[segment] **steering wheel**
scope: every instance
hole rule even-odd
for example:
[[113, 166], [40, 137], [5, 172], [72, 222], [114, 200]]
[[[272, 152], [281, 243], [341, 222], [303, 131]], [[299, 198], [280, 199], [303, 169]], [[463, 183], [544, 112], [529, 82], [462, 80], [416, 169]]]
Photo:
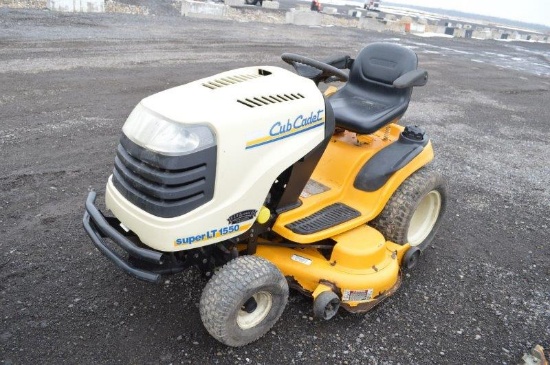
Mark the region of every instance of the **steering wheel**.
[[285, 53], [281, 55], [282, 60], [294, 67], [298, 74], [311, 79], [315, 82], [325, 81], [330, 78], [334, 78], [338, 81], [347, 82], [349, 78], [345, 72], [329, 64], [296, 54], [289, 53]]

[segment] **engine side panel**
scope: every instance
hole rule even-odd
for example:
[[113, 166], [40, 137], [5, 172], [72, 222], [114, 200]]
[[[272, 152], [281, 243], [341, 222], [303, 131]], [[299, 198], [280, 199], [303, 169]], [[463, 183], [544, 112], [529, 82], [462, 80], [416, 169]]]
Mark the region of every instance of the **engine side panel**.
[[156, 94], [143, 100], [142, 105], [169, 120], [178, 123], [207, 125], [215, 134], [217, 147], [215, 185], [212, 199], [182, 215], [168, 218], [146, 212], [127, 199], [115, 186], [110, 177], [106, 191], [106, 205], [123, 224], [138, 235], [142, 242], [155, 249], [162, 251], [173, 251], [190, 249], [218, 242], [241, 234], [250, 228], [274, 181], [280, 174], [320, 144], [325, 138], [326, 111], [324, 98], [313, 82], [286, 70], [274, 67], [250, 67], [224, 73]]

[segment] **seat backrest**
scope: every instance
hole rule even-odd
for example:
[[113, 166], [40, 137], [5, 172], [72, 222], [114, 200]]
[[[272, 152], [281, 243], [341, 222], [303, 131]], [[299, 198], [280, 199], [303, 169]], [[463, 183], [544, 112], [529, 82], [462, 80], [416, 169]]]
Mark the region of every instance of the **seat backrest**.
[[361, 134], [370, 134], [403, 115], [407, 109], [412, 92], [413, 86], [400, 88], [393, 86], [394, 81], [408, 72], [416, 70], [418, 61], [416, 55], [412, 50], [396, 44], [388, 43], [373, 43], [363, 48], [353, 62], [350, 70], [349, 81], [329, 99], [334, 110], [337, 126]]
[[353, 84], [360, 87], [370, 87], [366, 84], [372, 83], [385, 86], [392, 87], [392, 83], [399, 77], [409, 71], [417, 69], [417, 56], [412, 50], [396, 44], [386, 43], [373, 43], [363, 48], [356, 58], [350, 71], [349, 83]]

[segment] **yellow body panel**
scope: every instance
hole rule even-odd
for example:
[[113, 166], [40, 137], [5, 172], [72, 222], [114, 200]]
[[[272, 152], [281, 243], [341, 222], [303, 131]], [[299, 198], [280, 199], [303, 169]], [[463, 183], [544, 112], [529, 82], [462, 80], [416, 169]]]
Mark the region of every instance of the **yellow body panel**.
[[[379, 151], [397, 140], [404, 127], [393, 123], [370, 135], [362, 135], [358, 136], [354, 133], [346, 132], [333, 136], [310, 179], [325, 186], [329, 189], [318, 194], [308, 196], [301, 194], [302, 205], [289, 211], [280, 214], [272, 230], [289, 240], [300, 243], [311, 243], [332, 237], [367, 223], [380, 213], [393, 193], [408, 176], [431, 161], [434, 155], [431, 141], [424, 147], [423, 151], [404, 167], [393, 174], [381, 188], [373, 192], [367, 192], [356, 189], [353, 185], [355, 178], [364, 164]], [[355, 209], [361, 213], [359, 217], [314, 234], [304, 235], [295, 233], [284, 226], [288, 224], [308, 216], [336, 202], [341, 202]]]
[[325, 90], [324, 95], [325, 97], [329, 97], [338, 91], [338, 88], [334, 86], [330, 86]]
[[365, 225], [363, 225], [350, 231], [345, 232], [332, 238], [337, 242], [331, 255], [331, 264], [340, 270], [350, 273], [365, 273], [367, 271], [384, 269], [389, 263], [389, 256], [387, 255], [386, 242], [382, 234], [373, 228]]
[[257, 247], [256, 255], [264, 258], [275, 264], [288, 279], [302, 291], [315, 297], [322, 292], [330, 289], [338, 293], [355, 292], [368, 292], [369, 296], [363, 300], [355, 301], [342, 298], [342, 302], [351, 307], [373, 301], [380, 295], [386, 293], [398, 283], [401, 260], [409, 245], [402, 246], [385, 240], [381, 234], [373, 228], [366, 226], [362, 226], [335, 237], [336, 244], [329, 259], [325, 258], [316, 248], [305, 246], [301, 248], [291, 248], [261, 245]]

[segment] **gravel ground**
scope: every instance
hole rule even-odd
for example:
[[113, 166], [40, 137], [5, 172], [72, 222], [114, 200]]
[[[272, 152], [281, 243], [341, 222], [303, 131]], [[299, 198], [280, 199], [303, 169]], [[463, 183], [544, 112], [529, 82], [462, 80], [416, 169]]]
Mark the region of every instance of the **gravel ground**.
[[[449, 39], [427, 39], [346, 28], [312, 28], [282, 25], [112, 14], [61, 14], [44, 11], [0, 8], [0, 360], [2, 364], [100, 364], [239, 363], [452, 364], [514, 364], [536, 343], [550, 348], [549, 182], [550, 134], [548, 130], [550, 90], [549, 45]], [[419, 55], [421, 67], [430, 70], [430, 84], [416, 90], [404, 123], [422, 124], [434, 141], [439, 169], [448, 177], [450, 196], [448, 213], [432, 249], [428, 250], [417, 269], [407, 274], [401, 290], [368, 314], [354, 315], [343, 312], [327, 323], [312, 319], [311, 301], [294, 292], [282, 317], [270, 333], [252, 345], [237, 349], [227, 348], [213, 340], [202, 327], [197, 306], [205, 281], [192, 269], [157, 286], [139, 282], [118, 271], [92, 245], [80, 225], [87, 190], [96, 189], [102, 200], [121, 126], [134, 105], [144, 97], [158, 91], [233, 68], [255, 64], [281, 65], [279, 55], [286, 51], [319, 58], [348, 53], [354, 56], [364, 44], [382, 40], [399, 42], [413, 48]]]

